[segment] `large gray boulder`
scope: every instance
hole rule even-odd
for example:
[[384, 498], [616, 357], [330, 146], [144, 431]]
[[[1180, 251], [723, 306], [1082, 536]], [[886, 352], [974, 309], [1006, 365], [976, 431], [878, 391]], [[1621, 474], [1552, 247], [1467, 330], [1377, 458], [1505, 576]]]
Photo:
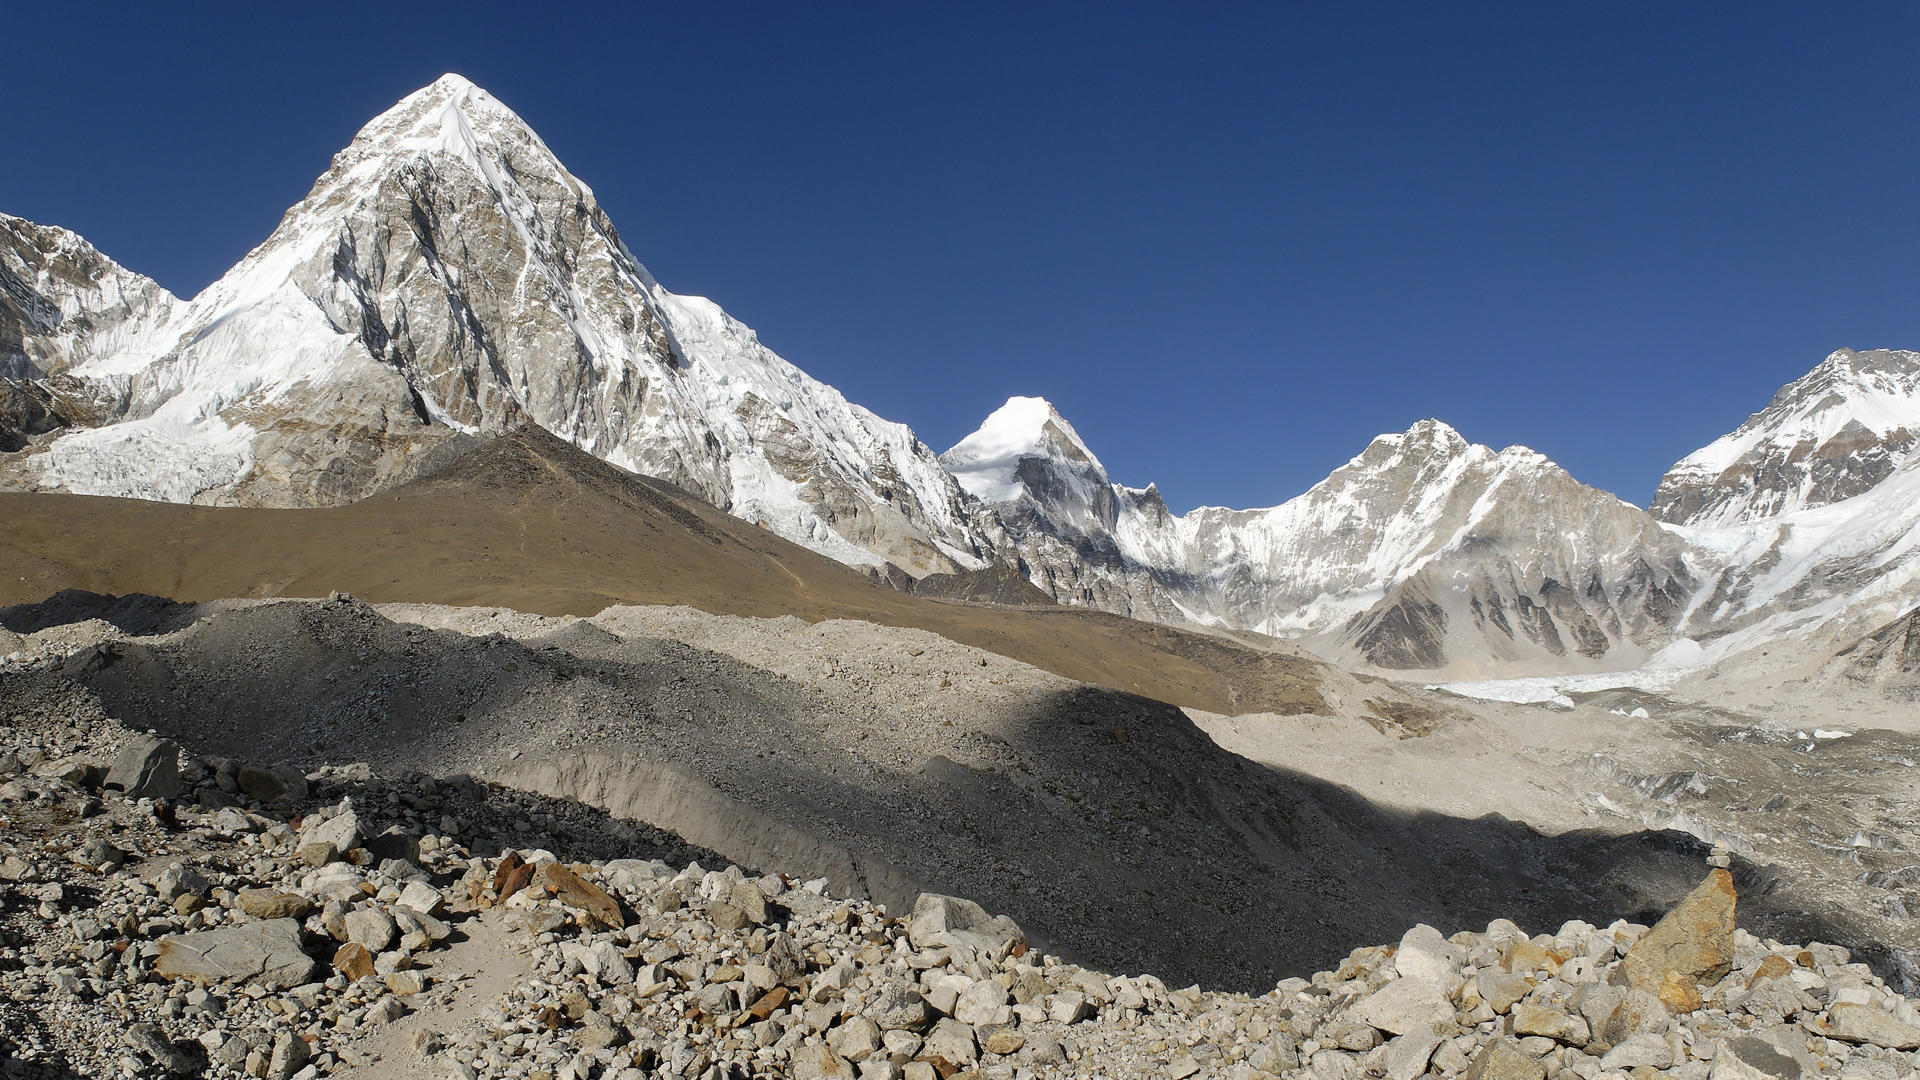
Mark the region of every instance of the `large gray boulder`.
[[908, 927], [909, 942], [916, 948], [953, 947], [969, 949], [998, 957], [1025, 941], [1024, 931], [1008, 916], [991, 916], [979, 904], [965, 899], [923, 892], [917, 897]]
[[301, 948], [300, 924], [290, 917], [193, 933], [164, 936], [158, 943], [153, 971], [165, 978], [185, 979], [202, 984], [217, 982], [244, 982], [272, 990], [284, 990], [313, 981], [317, 964]]
[[103, 784], [104, 789], [123, 791], [128, 799], [153, 798], [175, 798], [180, 792], [179, 746], [171, 740], [135, 736], [126, 743]]

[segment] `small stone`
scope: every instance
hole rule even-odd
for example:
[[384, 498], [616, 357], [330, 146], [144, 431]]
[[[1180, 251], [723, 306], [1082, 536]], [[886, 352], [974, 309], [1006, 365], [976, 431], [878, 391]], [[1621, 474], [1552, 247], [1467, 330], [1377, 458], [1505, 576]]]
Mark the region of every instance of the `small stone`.
[[362, 945], [373, 953], [381, 953], [391, 949], [397, 939], [397, 930], [394, 920], [385, 912], [370, 906], [361, 906], [349, 912], [345, 917], [346, 935], [349, 942]]
[[1183, 1056], [1170, 1063], [1167, 1068], [1167, 1076], [1172, 1080], [1184, 1080], [1200, 1072], [1201, 1066], [1197, 1060], [1190, 1056]]
[[304, 920], [313, 910], [313, 902], [300, 894], [268, 889], [249, 889], [240, 891], [234, 904], [244, 913], [257, 919], [267, 920], [285, 918]]
[[1490, 970], [1481, 972], [1476, 979], [1476, 988], [1481, 997], [1496, 1014], [1505, 1014], [1531, 991], [1534, 985], [1530, 980], [1520, 975]]
[[394, 994], [401, 996], [414, 996], [425, 990], [425, 979], [419, 972], [408, 969], [393, 972], [385, 976], [385, 983]]
[[1537, 1005], [1522, 1003], [1511, 1009], [1510, 1032], [1516, 1035], [1545, 1037], [1564, 1044], [1578, 1046], [1585, 1045], [1591, 1034], [1586, 1020], [1560, 1010]]
[[1069, 990], [1055, 993], [1048, 998], [1047, 1009], [1048, 1018], [1063, 1025], [1070, 1025], [1091, 1017], [1094, 1013], [1094, 1009], [1084, 993]]
[[1723, 1041], [1713, 1059], [1709, 1076], [1711, 1080], [1802, 1080], [1803, 1073], [1799, 1063], [1762, 1039], [1749, 1036], [1740, 1036]]
[[869, 1015], [883, 1031], [922, 1031], [933, 1019], [932, 1010], [919, 992], [899, 985], [887, 985], [869, 1010]]
[[1472, 1060], [1463, 1076], [1464, 1080], [1544, 1080], [1546, 1069], [1538, 1060], [1527, 1054], [1512, 1040], [1499, 1035], [1486, 1044]]
[[1443, 1041], [1438, 1034], [1428, 1031], [1398, 1036], [1386, 1043], [1380, 1061], [1388, 1080], [1415, 1080], [1426, 1073], [1430, 1060]]
[[784, 986], [775, 986], [755, 1000], [747, 1011], [757, 1021], [764, 1021], [784, 1006], [790, 995], [790, 991]]
[[976, 982], [961, 994], [952, 1015], [955, 1020], [974, 1026], [1007, 1023], [1008, 1013], [1009, 991], [997, 981], [989, 979]]
[[1018, 1052], [1026, 1042], [1025, 1036], [1011, 1025], [996, 1025], [988, 1028], [979, 1036], [979, 1046], [992, 1054], [1004, 1056]]
[[1394, 957], [1395, 968], [1403, 978], [1417, 978], [1445, 987], [1457, 984], [1459, 970], [1466, 960], [1464, 951], [1446, 940], [1435, 927], [1420, 923], [1404, 934]]
[[625, 1033], [606, 1016], [597, 1011], [588, 1011], [582, 1019], [581, 1026], [575, 1037], [580, 1046], [588, 1050], [602, 1050], [618, 1044], [624, 1039]]
[[360, 943], [348, 942], [340, 947], [335, 953], [332, 959], [333, 968], [348, 979], [356, 981], [375, 973], [375, 959], [373, 953]]
[[809, 1040], [796, 1048], [790, 1061], [789, 1074], [794, 1080], [853, 1080], [855, 1073], [851, 1065], [836, 1055], [823, 1043]]
[[163, 1071], [173, 1074], [184, 1074], [196, 1071], [195, 1061], [192, 1055], [176, 1047], [158, 1026], [152, 1023], [136, 1023], [127, 1030], [126, 1040], [129, 1047], [148, 1058]]
[[970, 1065], [977, 1061], [977, 1051], [974, 1032], [970, 1026], [953, 1019], [941, 1019], [927, 1036], [922, 1048], [922, 1058], [937, 1058], [954, 1065]]
[[311, 845], [328, 844], [337, 852], [347, 852], [361, 846], [363, 838], [362, 826], [358, 815], [349, 808], [329, 818], [309, 824], [300, 832], [300, 845], [302, 849]]
[[399, 905], [427, 915], [436, 915], [444, 907], [445, 899], [439, 890], [423, 881], [415, 881], [409, 883], [402, 891], [398, 899]]
[[745, 912], [729, 901], [717, 900], [708, 905], [707, 919], [714, 927], [723, 931], [740, 931], [750, 924]]
[[909, 941], [916, 948], [926, 949], [942, 946], [966, 948], [997, 957], [1005, 955], [1017, 945], [1026, 943], [1024, 934], [1013, 920], [1005, 916], [990, 916], [979, 904], [961, 898], [924, 893], [917, 898], [908, 926]]
[[1650, 1033], [1642, 1033], [1631, 1036], [1615, 1046], [1602, 1057], [1600, 1067], [1603, 1071], [1631, 1071], [1637, 1068], [1666, 1069], [1674, 1064], [1672, 1049], [1666, 1037]]
[[772, 919], [771, 907], [766, 895], [756, 883], [750, 881], [736, 882], [729, 892], [728, 898], [734, 907], [740, 910], [748, 922], [754, 925], [765, 925]]
[[311, 1056], [311, 1049], [305, 1040], [289, 1032], [282, 1031], [275, 1037], [266, 1073], [266, 1080], [289, 1080], [305, 1067]]
[[834, 1053], [852, 1063], [858, 1064], [878, 1051], [882, 1044], [882, 1031], [872, 1020], [865, 1017], [855, 1017], [848, 1020], [835, 1030], [829, 1041]]

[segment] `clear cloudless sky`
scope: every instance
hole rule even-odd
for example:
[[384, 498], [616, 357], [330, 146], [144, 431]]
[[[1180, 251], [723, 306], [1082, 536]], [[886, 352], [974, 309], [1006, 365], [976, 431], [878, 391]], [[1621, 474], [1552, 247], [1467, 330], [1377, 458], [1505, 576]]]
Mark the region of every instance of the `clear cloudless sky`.
[[1910, 4], [803, 4], [17, 4], [4, 18], [8, 60], [0, 122], [0, 210], [75, 229], [120, 262], [190, 296], [260, 242], [364, 121], [445, 71], [462, 72], [520, 113], [599, 197], [631, 247], [669, 289], [711, 296], [797, 365], [944, 450], [1013, 393], [1049, 396], [1123, 483], [1158, 482], [1172, 504], [1269, 505], [1298, 494], [1382, 433], [1437, 415], [1477, 442], [1532, 445], [1585, 481], [1644, 505], [1665, 466], [1736, 425], [1835, 347], [1920, 347], [1916, 288], [1920, 7]]

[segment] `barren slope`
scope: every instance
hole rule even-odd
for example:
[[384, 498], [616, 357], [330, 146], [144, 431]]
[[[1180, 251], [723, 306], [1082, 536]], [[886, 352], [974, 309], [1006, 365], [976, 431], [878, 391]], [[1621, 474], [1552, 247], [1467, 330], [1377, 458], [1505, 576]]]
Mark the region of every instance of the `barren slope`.
[[318, 596], [341, 590], [374, 601], [505, 607], [540, 614], [591, 615], [613, 604], [683, 604], [718, 614], [860, 619], [885, 625], [917, 627], [1076, 679], [1216, 712], [1270, 711], [1290, 714], [1324, 710], [1351, 678], [1285, 647], [1261, 651], [1215, 637], [1083, 610], [982, 608], [919, 598], [877, 585], [855, 571], [729, 516], [668, 484], [620, 471], [539, 429], [528, 428], [480, 444], [424, 479], [348, 506], [317, 509], [204, 507], [60, 494], [0, 494], [0, 604], [32, 604], [68, 587], [113, 594], [146, 593], [189, 602], [231, 597]]

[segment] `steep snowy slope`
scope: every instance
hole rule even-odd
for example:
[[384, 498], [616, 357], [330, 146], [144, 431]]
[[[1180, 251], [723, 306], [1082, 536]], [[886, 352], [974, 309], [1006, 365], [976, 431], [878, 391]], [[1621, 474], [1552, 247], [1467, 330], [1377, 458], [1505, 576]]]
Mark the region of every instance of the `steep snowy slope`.
[[121, 347], [85, 349], [71, 373], [124, 396], [123, 421], [58, 439], [24, 469], [40, 487], [178, 501], [308, 505], [347, 502], [409, 476], [432, 446], [455, 432], [496, 433], [528, 419], [610, 462], [677, 483], [741, 517], [849, 563], [891, 561], [917, 572], [981, 565], [979, 540], [963, 492], [905, 426], [885, 422], [789, 365], [711, 302], [665, 291], [632, 256], [591, 193], [514, 113], [462, 77], [447, 75], [369, 123], [260, 247], [190, 303], [156, 307]]
[[1782, 388], [1770, 403], [1734, 431], [1676, 463], [1660, 482], [1650, 508], [1654, 515], [1668, 522], [1703, 527], [1735, 525], [1833, 503], [1861, 494], [1888, 477], [1920, 438], [1920, 353], [1890, 350], [1854, 351], [1841, 348], [1806, 375]]
[[0, 379], [39, 379], [58, 374], [97, 358], [137, 349], [142, 330], [164, 320], [179, 301], [152, 280], [125, 270], [72, 232], [0, 213]]
[[[1434, 668], [1477, 661], [1622, 666], [1667, 643], [1695, 582], [1687, 545], [1635, 507], [1578, 483], [1539, 454], [1517, 447], [1498, 452], [1469, 443], [1442, 422], [1424, 421], [1402, 434], [1384, 436], [1303, 496], [1271, 509], [1238, 511], [1209, 507], [1173, 516], [1155, 490], [1117, 486], [1067, 422], [1043, 400], [1017, 397], [941, 458], [969, 490], [994, 503], [1036, 581], [1064, 599], [1084, 598], [1061, 584], [1095, 579], [1157, 610], [1227, 627], [1283, 636], [1307, 635], [1327, 651], [1386, 668]], [[1041, 541], [1051, 539], [1071, 554], [1062, 562], [1050, 561]]]

